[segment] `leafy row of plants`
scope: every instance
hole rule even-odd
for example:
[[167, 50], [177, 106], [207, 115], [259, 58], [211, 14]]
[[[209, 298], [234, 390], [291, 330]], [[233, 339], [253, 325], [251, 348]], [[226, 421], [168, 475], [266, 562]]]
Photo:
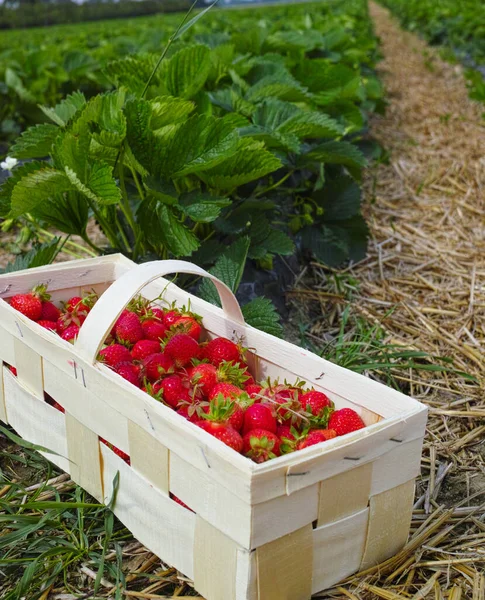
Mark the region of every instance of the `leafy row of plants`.
[[405, 27], [412, 31], [419, 32], [431, 43], [446, 46], [451, 52], [444, 58], [458, 59], [471, 69], [466, 70], [466, 75], [470, 90], [470, 96], [474, 99], [485, 102], [485, 83], [482, 71], [475, 67], [485, 67], [485, 3], [481, 0], [381, 0], [400, 20]]
[[[12, 175], [0, 189], [0, 216], [79, 236], [97, 253], [107, 252], [90, 238], [87, 227], [90, 218], [96, 219], [108, 241], [109, 251], [121, 251], [138, 261], [158, 257], [185, 257], [212, 269], [236, 289], [248, 258], [263, 268], [271, 268], [274, 257], [293, 254], [296, 248], [331, 265], [362, 258], [366, 249], [367, 227], [361, 215], [359, 179], [366, 160], [359, 146], [368, 113], [382, 106], [382, 89], [372, 70], [378, 51], [363, 0], [333, 0], [324, 4], [286, 6], [256, 11], [214, 12], [179, 28], [161, 62], [157, 54], [142, 52], [108, 62], [102, 72], [114, 89], [90, 97], [75, 91], [53, 107], [40, 106], [46, 121], [27, 129], [10, 148], [9, 155], [27, 162], [12, 169]], [[253, 319], [272, 312], [267, 304], [259, 302]], [[210, 285], [202, 292], [212, 300]]]

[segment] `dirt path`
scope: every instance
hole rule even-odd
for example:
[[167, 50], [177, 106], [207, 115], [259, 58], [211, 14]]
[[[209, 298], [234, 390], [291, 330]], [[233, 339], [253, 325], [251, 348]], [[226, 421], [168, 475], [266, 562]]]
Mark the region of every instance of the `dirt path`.
[[[471, 382], [458, 373], [411, 371], [402, 378], [413, 394], [431, 407], [422, 465], [422, 475], [418, 485], [411, 541], [420, 527], [422, 538], [389, 562], [352, 579], [344, 597], [364, 599], [389, 598], [485, 598], [485, 578], [482, 574], [479, 549], [485, 542], [485, 316], [485, 118], [485, 106], [470, 101], [460, 67], [441, 61], [438, 49], [433, 49], [413, 34], [403, 31], [385, 8], [371, 2], [370, 8], [384, 56], [379, 68], [389, 102], [385, 116], [374, 117], [370, 133], [388, 150], [391, 159], [370, 172], [365, 183], [371, 238], [368, 258], [348, 270], [360, 282], [357, 308], [366, 318], [383, 324], [391, 343], [401, 344], [436, 356], [453, 358], [455, 368], [473, 375], [477, 382]], [[321, 288], [331, 286], [324, 270]], [[345, 598], [326, 592], [320, 598]]]

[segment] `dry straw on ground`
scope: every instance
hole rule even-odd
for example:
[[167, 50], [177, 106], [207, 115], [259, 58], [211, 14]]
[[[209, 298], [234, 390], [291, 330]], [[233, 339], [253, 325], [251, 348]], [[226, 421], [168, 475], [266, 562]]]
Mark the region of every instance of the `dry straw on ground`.
[[[370, 252], [366, 259], [345, 272], [361, 281], [355, 306], [367, 319], [383, 324], [389, 342], [453, 359], [455, 368], [475, 376], [476, 384], [455, 373], [410, 372], [409, 377], [399, 375], [412, 394], [429, 405], [430, 416], [409, 543], [398, 556], [349, 580], [345, 585], [322, 594], [318, 598], [382, 599], [485, 599], [485, 353], [485, 132], [484, 107], [469, 100], [460, 68], [441, 61], [438, 53], [414, 35], [403, 31], [384, 8], [371, 4], [376, 30], [382, 41], [383, 60], [380, 69], [390, 102], [385, 116], [374, 118], [371, 133], [390, 151], [390, 162], [368, 174], [366, 187], [371, 235]], [[319, 300], [325, 313], [338, 316], [345, 301], [330, 287], [328, 271], [315, 265], [317, 287], [302, 294]], [[313, 335], [323, 335], [323, 327], [314, 328]]]

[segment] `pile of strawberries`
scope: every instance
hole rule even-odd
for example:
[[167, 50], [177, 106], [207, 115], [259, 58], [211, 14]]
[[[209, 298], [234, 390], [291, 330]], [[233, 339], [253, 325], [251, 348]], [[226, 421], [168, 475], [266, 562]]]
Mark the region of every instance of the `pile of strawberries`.
[[[132, 301], [117, 320], [97, 358], [120, 376], [238, 452], [258, 463], [344, 435], [365, 426], [359, 415], [347, 407], [336, 411], [332, 401], [322, 392], [306, 387], [304, 382], [284, 383], [268, 381], [256, 382], [246, 361], [246, 351], [240, 344], [222, 337], [203, 342], [204, 333], [200, 317], [189, 310], [173, 306], [163, 309], [140, 297]], [[73, 342], [97, 298], [94, 293], [68, 299], [61, 311], [51, 302], [45, 286], [39, 286], [30, 293], [12, 297], [10, 305], [42, 326], [59, 334], [63, 339]], [[115, 449], [119, 455], [128, 460], [127, 456]]]

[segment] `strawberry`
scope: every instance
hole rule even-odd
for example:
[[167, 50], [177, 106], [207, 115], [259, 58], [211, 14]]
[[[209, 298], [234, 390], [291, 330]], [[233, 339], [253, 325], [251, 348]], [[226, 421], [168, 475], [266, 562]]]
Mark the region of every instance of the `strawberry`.
[[286, 384], [276, 384], [267, 386], [263, 391], [263, 394], [273, 406], [276, 412], [278, 422], [283, 423], [287, 421], [295, 424], [301, 422], [301, 406], [299, 399], [301, 392], [300, 387]]
[[56, 410], [60, 411], [60, 412], [65, 414], [65, 410], [58, 402], [54, 400], [52, 405]]
[[353, 409], [347, 408], [343, 408], [332, 413], [328, 423], [328, 428], [336, 431], [336, 435], [340, 436], [364, 428], [365, 424], [361, 418]]
[[149, 319], [147, 320], [143, 320], [141, 324], [144, 336], [148, 339], [155, 341], [159, 341], [165, 337], [167, 329], [163, 322], [157, 319]]
[[[247, 395], [243, 391], [237, 390], [241, 393], [236, 396], [224, 396], [223, 393], [218, 393], [211, 398], [209, 404], [203, 407], [204, 414], [200, 415], [205, 419], [230, 425], [234, 429], [239, 432], [243, 426], [245, 412], [251, 401]], [[229, 384], [217, 384], [220, 385], [231, 385]]]
[[196, 404], [189, 402], [183, 402], [177, 409], [177, 413], [189, 421], [196, 424], [202, 420], [203, 408], [200, 404]]
[[243, 394], [243, 390], [232, 384], [228, 383], [217, 383], [212, 389], [209, 395], [209, 400], [214, 400], [220, 393], [223, 398], [233, 399], [237, 398]]
[[15, 309], [30, 319], [36, 321], [41, 318], [42, 312], [42, 302], [37, 296], [32, 293], [25, 294], [18, 294], [12, 297], [9, 304]]
[[134, 360], [142, 360], [152, 355], [160, 352], [160, 344], [158, 341], [147, 339], [143, 339], [136, 342], [131, 351], [131, 355]]
[[79, 327], [76, 325], [71, 325], [68, 327], [62, 332], [61, 337], [62, 339], [67, 341], [74, 342], [77, 337], [79, 333]]
[[243, 446], [242, 453], [256, 463], [261, 463], [280, 455], [280, 440], [274, 433], [263, 429], [254, 429], [245, 434], [243, 438]]
[[14, 367], [9, 365], [9, 367], [8, 367], [11, 372], [14, 376], [17, 376], [17, 369]]
[[288, 425], [277, 425], [276, 435], [280, 438], [281, 444], [280, 449], [282, 454], [284, 454], [295, 451], [297, 442], [300, 436], [295, 428]]
[[246, 384], [248, 380], [253, 379], [249, 372], [247, 365], [241, 362], [233, 363], [235, 362], [221, 361], [217, 369], [217, 376], [218, 382], [225, 383], [230, 383], [242, 389]]
[[40, 320], [36, 322], [38, 323], [38, 324], [46, 329], [53, 331], [57, 331], [57, 326], [56, 322], [48, 320]]
[[144, 334], [139, 317], [134, 312], [127, 311], [124, 315], [120, 316], [115, 325], [115, 336], [119, 343], [132, 346], [138, 341], [144, 338]]
[[297, 443], [296, 448], [297, 450], [301, 450], [310, 446], [335, 438], [337, 435], [334, 429], [315, 429], [305, 433]]
[[240, 453], [243, 447], [243, 441], [239, 433], [230, 426], [224, 423], [220, 423], [211, 421], [203, 420], [196, 423], [199, 427], [218, 439], [228, 446], [232, 448], [237, 452]]
[[80, 327], [84, 322], [88, 314], [84, 311], [79, 311], [76, 309], [71, 312], [67, 312], [62, 314], [57, 321], [56, 326], [57, 331], [60, 336], [68, 327], [74, 325]]
[[159, 351], [159, 352], [152, 354], [143, 360], [142, 369], [145, 377], [151, 382], [155, 382], [169, 373], [174, 372], [174, 364], [171, 358], [166, 354]]
[[114, 370], [117, 373], [126, 380], [137, 387], [140, 387], [140, 379], [139, 372], [135, 365], [132, 364], [132, 362], [122, 362], [117, 364]]
[[300, 404], [305, 411], [314, 415], [314, 416], [318, 416], [323, 413], [325, 408], [333, 408], [334, 404], [324, 393], [314, 390], [310, 390], [299, 397]]
[[219, 366], [224, 361], [237, 363], [242, 361], [241, 352], [241, 348], [229, 339], [220, 337], [209, 341], [203, 350], [204, 358], [208, 359], [210, 363], [214, 364], [215, 366]]
[[254, 404], [248, 407], [244, 414], [243, 435], [254, 429], [263, 429], [276, 434], [277, 426], [276, 419], [271, 408], [268, 404]]
[[173, 408], [177, 408], [182, 403], [190, 403], [190, 395], [188, 389], [183, 384], [183, 382], [180, 376], [174, 374], [164, 378], [157, 384], [157, 389], [161, 390], [163, 401]]
[[57, 321], [61, 315], [61, 311], [50, 301], [43, 301], [42, 306], [41, 315], [39, 320], [44, 320], [57, 322]]
[[150, 306], [146, 314], [148, 318], [160, 321], [161, 321], [163, 324], [165, 315], [164, 311], [160, 308], [155, 306]]
[[198, 388], [203, 396], [208, 396], [218, 381], [217, 370], [215, 366], [207, 363], [200, 363], [200, 364], [189, 369], [187, 374], [191, 385]]
[[176, 496], [170, 492], [169, 497], [170, 495], [170, 498], [176, 502], [176, 503], [192, 512], [195, 512], [182, 501]]
[[94, 293], [90, 293], [92, 294], [87, 294], [83, 297], [77, 296], [71, 297], [65, 304], [65, 310], [68, 312], [75, 312], [88, 314], [94, 305], [97, 299], [97, 295]]
[[173, 324], [170, 329], [178, 333], [185, 333], [197, 341], [199, 341], [200, 337], [202, 333], [202, 327], [198, 320], [191, 316], [182, 316], [176, 320]]
[[193, 338], [186, 334], [176, 334], [170, 339], [168, 341], [165, 346], [165, 352], [174, 362], [178, 368], [182, 368], [191, 362], [193, 358], [198, 358], [199, 352], [199, 345]]
[[177, 320], [179, 320], [182, 315], [181, 314], [178, 310], [170, 310], [164, 313], [164, 322], [167, 328], [169, 328], [173, 326]]
[[121, 362], [131, 362], [132, 358], [129, 350], [124, 346], [120, 344], [114, 344], [109, 345], [100, 351], [98, 356], [98, 360], [113, 368]]
[[263, 389], [261, 386], [255, 383], [251, 383], [247, 385], [245, 385], [245, 390], [246, 392], [250, 397], [259, 401], [260, 399], [260, 395]]

